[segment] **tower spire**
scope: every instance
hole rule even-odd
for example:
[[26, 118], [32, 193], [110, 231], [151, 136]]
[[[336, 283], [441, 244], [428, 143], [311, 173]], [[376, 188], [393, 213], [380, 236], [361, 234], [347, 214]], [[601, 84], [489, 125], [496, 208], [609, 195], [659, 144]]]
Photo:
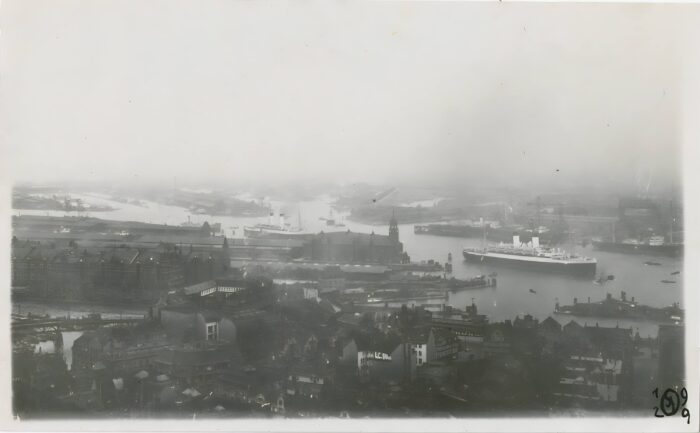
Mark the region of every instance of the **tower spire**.
[[395, 209], [392, 209], [392, 216], [389, 223], [389, 237], [392, 242], [396, 244], [399, 242], [399, 234], [398, 223], [395, 214]]

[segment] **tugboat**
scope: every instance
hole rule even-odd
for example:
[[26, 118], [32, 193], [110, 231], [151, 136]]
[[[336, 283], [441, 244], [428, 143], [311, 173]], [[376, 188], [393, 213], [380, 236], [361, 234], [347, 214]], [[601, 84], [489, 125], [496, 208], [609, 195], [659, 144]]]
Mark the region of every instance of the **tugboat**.
[[615, 279], [614, 275], [603, 276], [605, 275], [601, 273], [601, 274], [598, 279], [594, 280], [594, 284], [599, 285], [601, 285], [607, 282], [608, 281], [612, 281]]

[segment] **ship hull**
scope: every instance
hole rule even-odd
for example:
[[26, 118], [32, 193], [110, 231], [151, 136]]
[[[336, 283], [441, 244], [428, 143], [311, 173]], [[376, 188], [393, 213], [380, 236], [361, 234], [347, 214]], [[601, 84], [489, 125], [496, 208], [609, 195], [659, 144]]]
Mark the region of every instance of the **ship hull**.
[[278, 230], [274, 230], [256, 227], [244, 227], [244, 233], [247, 238], [260, 238], [280, 240], [294, 239], [295, 240], [299, 239], [302, 240], [313, 237], [314, 233], [300, 231]]
[[291, 232], [287, 233], [269, 232], [264, 232], [255, 236], [257, 237], [266, 239], [283, 240], [305, 240], [313, 238], [314, 234], [305, 232], [301, 233], [297, 233]]
[[256, 228], [252, 228], [244, 227], [244, 231], [245, 237], [258, 237], [262, 234], [262, 230]]
[[637, 244], [629, 244], [612, 242], [596, 241], [592, 242], [594, 248], [601, 251], [615, 252], [629, 254], [641, 254], [648, 255], [669, 256], [674, 257], [683, 255], [684, 248], [682, 244], [659, 245]]
[[475, 251], [463, 251], [464, 260], [474, 263], [487, 264], [543, 273], [549, 273], [579, 277], [595, 277], [597, 262], [574, 262], [540, 261], [524, 260], [518, 257], [507, 258], [500, 256], [485, 254]]

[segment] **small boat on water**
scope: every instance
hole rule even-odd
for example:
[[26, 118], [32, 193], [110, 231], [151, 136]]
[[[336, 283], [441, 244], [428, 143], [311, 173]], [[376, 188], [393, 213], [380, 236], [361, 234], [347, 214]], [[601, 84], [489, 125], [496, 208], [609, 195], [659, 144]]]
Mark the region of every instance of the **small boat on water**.
[[602, 274], [601, 274], [598, 279], [594, 280], [593, 283], [597, 285], [601, 285], [608, 281], [614, 281], [615, 277], [614, 275], [609, 275], [605, 276]]
[[651, 261], [648, 261], [644, 262], [644, 265], [649, 266], [659, 266], [662, 264], [660, 263]]
[[677, 282], [673, 280], [667, 280], [665, 279], [660, 281], [663, 283], [670, 284], [674, 284]]
[[537, 293], [534, 289], [530, 288], [529, 291], [531, 293], [537, 294], [535, 293]]
[[676, 275], [680, 274], [680, 271], [675, 271], [670, 274], [672, 275]]

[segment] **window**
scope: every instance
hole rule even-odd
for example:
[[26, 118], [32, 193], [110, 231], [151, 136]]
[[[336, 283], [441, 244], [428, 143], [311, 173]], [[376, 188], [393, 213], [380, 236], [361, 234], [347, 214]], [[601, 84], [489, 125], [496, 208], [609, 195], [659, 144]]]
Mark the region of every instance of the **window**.
[[217, 341], [218, 339], [218, 323], [214, 322], [210, 323], [206, 323], [207, 334], [207, 341]]

